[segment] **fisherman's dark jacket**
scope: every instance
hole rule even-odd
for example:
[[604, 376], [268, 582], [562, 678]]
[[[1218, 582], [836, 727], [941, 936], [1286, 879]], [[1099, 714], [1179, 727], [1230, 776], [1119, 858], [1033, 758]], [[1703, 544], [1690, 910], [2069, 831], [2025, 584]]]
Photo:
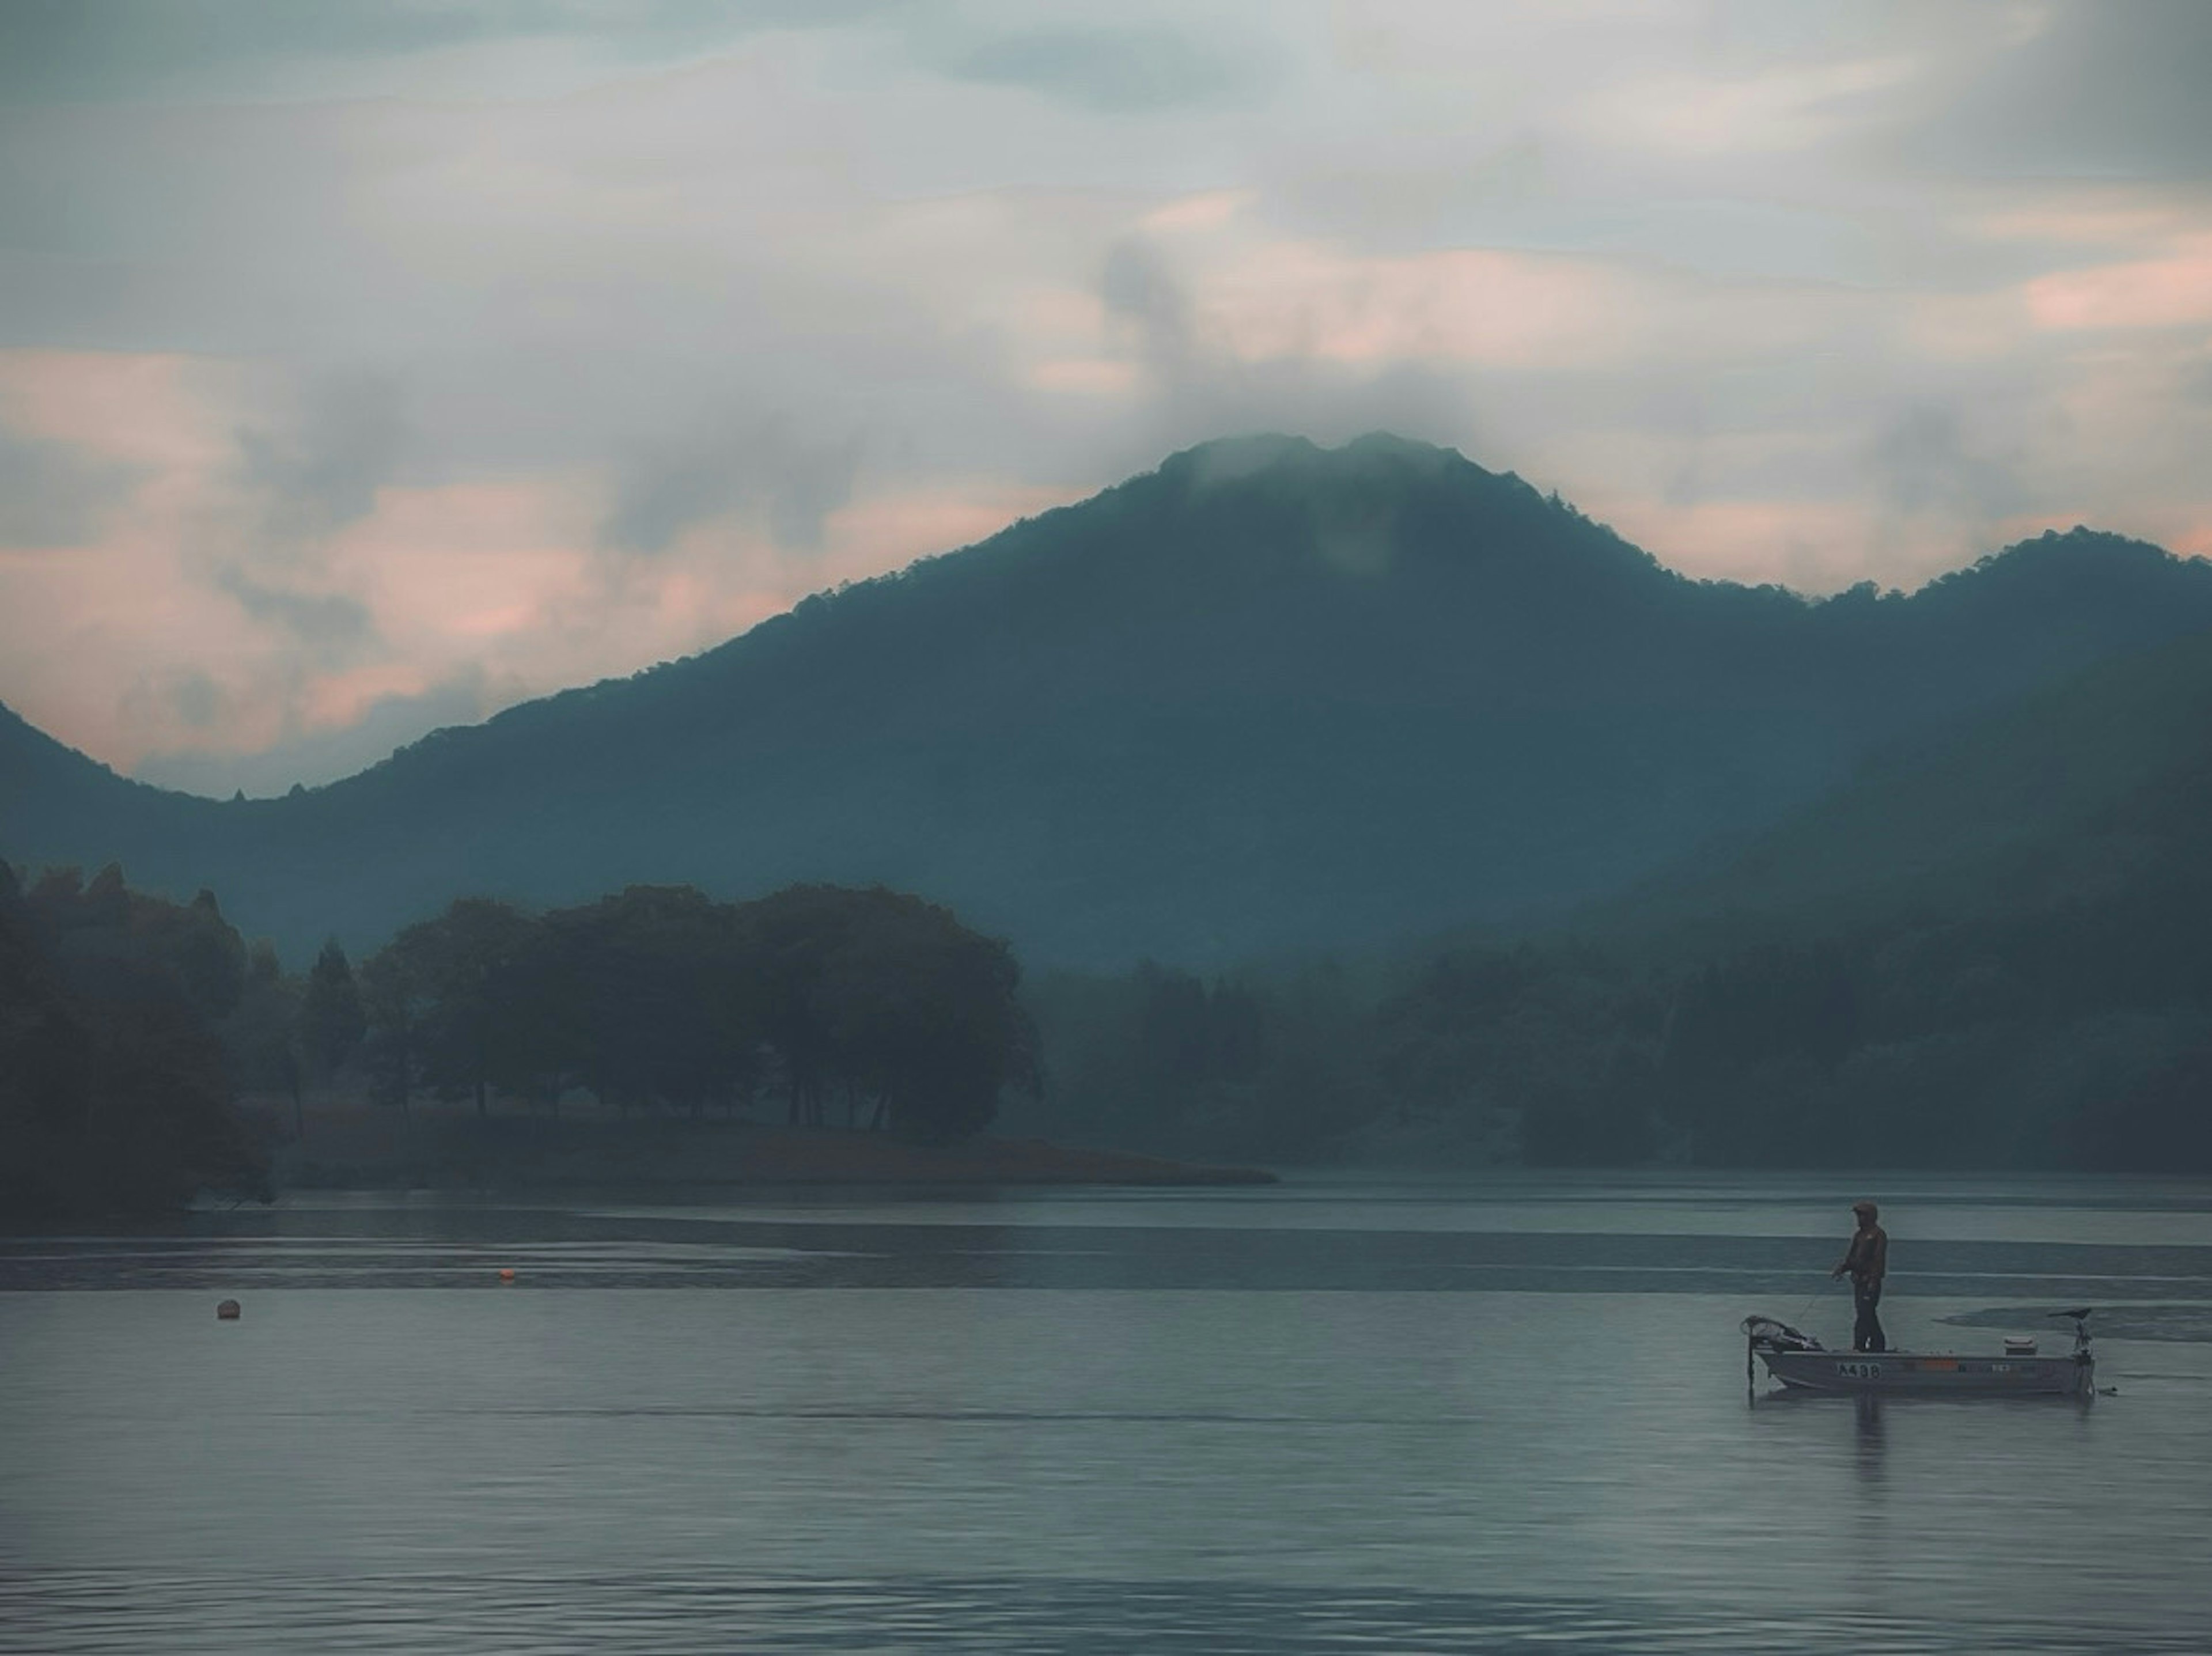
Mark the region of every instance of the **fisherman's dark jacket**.
[[1869, 1225], [1855, 1232], [1844, 1261], [1844, 1267], [1856, 1282], [1879, 1283], [1886, 1273], [1887, 1234], [1879, 1225]]

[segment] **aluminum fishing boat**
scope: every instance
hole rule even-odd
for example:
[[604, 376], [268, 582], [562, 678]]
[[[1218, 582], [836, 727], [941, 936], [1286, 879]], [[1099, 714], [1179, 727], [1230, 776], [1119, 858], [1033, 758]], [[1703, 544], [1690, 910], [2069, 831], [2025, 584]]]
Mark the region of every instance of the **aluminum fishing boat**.
[[2094, 1358], [2087, 1322], [2089, 1307], [2047, 1313], [2074, 1320], [2073, 1350], [2067, 1353], [2039, 1354], [2033, 1339], [2007, 1338], [2002, 1355], [1972, 1355], [1894, 1350], [1871, 1352], [1829, 1350], [1815, 1338], [1772, 1318], [1753, 1315], [1741, 1325], [1747, 1339], [1747, 1384], [1755, 1384], [1754, 1359], [1764, 1362], [1771, 1376], [1792, 1390], [1820, 1392], [1933, 1395], [2000, 1395], [2087, 1397], [2094, 1394]]

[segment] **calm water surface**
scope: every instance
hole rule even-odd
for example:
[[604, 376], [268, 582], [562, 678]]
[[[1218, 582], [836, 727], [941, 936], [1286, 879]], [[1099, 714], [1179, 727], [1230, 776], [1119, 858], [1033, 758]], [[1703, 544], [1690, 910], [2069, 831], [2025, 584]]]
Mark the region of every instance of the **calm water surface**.
[[1928, 1349], [1987, 1349], [2059, 1304], [2100, 1305], [2100, 1380], [2119, 1390], [2094, 1402], [1747, 1399], [1738, 1319], [1761, 1309], [1846, 1344], [1850, 1296], [1826, 1281], [1863, 1180], [1423, 1184], [1316, 1179], [1239, 1192], [693, 1200], [317, 1198], [196, 1219], [162, 1234], [0, 1242], [0, 1651], [727, 1651], [2162, 1650], [2212, 1647], [2212, 1186], [2148, 1184], [1882, 1182], [1895, 1273], [1884, 1311], [1893, 1340]]

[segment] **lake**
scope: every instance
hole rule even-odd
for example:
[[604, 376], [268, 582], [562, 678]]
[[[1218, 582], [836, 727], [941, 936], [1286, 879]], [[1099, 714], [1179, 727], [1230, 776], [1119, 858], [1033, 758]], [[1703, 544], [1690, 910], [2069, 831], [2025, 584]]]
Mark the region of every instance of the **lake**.
[[[2212, 1186], [2179, 1183], [1744, 1177], [1431, 1181], [1316, 1175], [1245, 1190], [486, 1198], [302, 1195], [271, 1209], [199, 1214], [156, 1234], [0, 1240], [0, 1649], [10, 1652], [1435, 1651], [2204, 1651], [2212, 1636]], [[1850, 1295], [1826, 1276], [1869, 1192], [1893, 1239], [1885, 1322], [1899, 1344], [1990, 1350], [2007, 1331], [2065, 1340], [2049, 1308], [2099, 1305], [2100, 1398], [2040, 1400], [1747, 1399], [1739, 1319], [1762, 1310], [1847, 1345]]]

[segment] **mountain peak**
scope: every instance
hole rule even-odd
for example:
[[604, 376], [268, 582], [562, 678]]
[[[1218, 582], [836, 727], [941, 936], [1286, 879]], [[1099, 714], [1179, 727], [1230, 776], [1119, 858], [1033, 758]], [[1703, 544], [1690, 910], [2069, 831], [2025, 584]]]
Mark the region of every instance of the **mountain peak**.
[[1306, 437], [1268, 432], [1248, 434], [1211, 440], [1171, 453], [1157, 469], [1159, 476], [1183, 477], [1203, 482], [1235, 481], [1289, 462], [1302, 460], [1323, 452]]
[[1456, 450], [1377, 429], [1329, 448], [1303, 436], [1272, 432], [1249, 434], [1211, 440], [1171, 454], [1158, 469], [1159, 475], [1206, 484], [1235, 482], [1279, 468], [1329, 473], [1362, 472], [1381, 466], [1433, 472], [1456, 466], [1480, 476], [1492, 476]]
[[2002, 602], [2053, 608], [2055, 619], [2077, 602], [2098, 604], [2138, 602], [2143, 595], [2185, 586], [2212, 586], [2212, 562], [2178, 555], [2150, 543], [2078, 525], [2064, 531], [2047, 531], [1929, 581], [1917, 596], [1931, 604]]

